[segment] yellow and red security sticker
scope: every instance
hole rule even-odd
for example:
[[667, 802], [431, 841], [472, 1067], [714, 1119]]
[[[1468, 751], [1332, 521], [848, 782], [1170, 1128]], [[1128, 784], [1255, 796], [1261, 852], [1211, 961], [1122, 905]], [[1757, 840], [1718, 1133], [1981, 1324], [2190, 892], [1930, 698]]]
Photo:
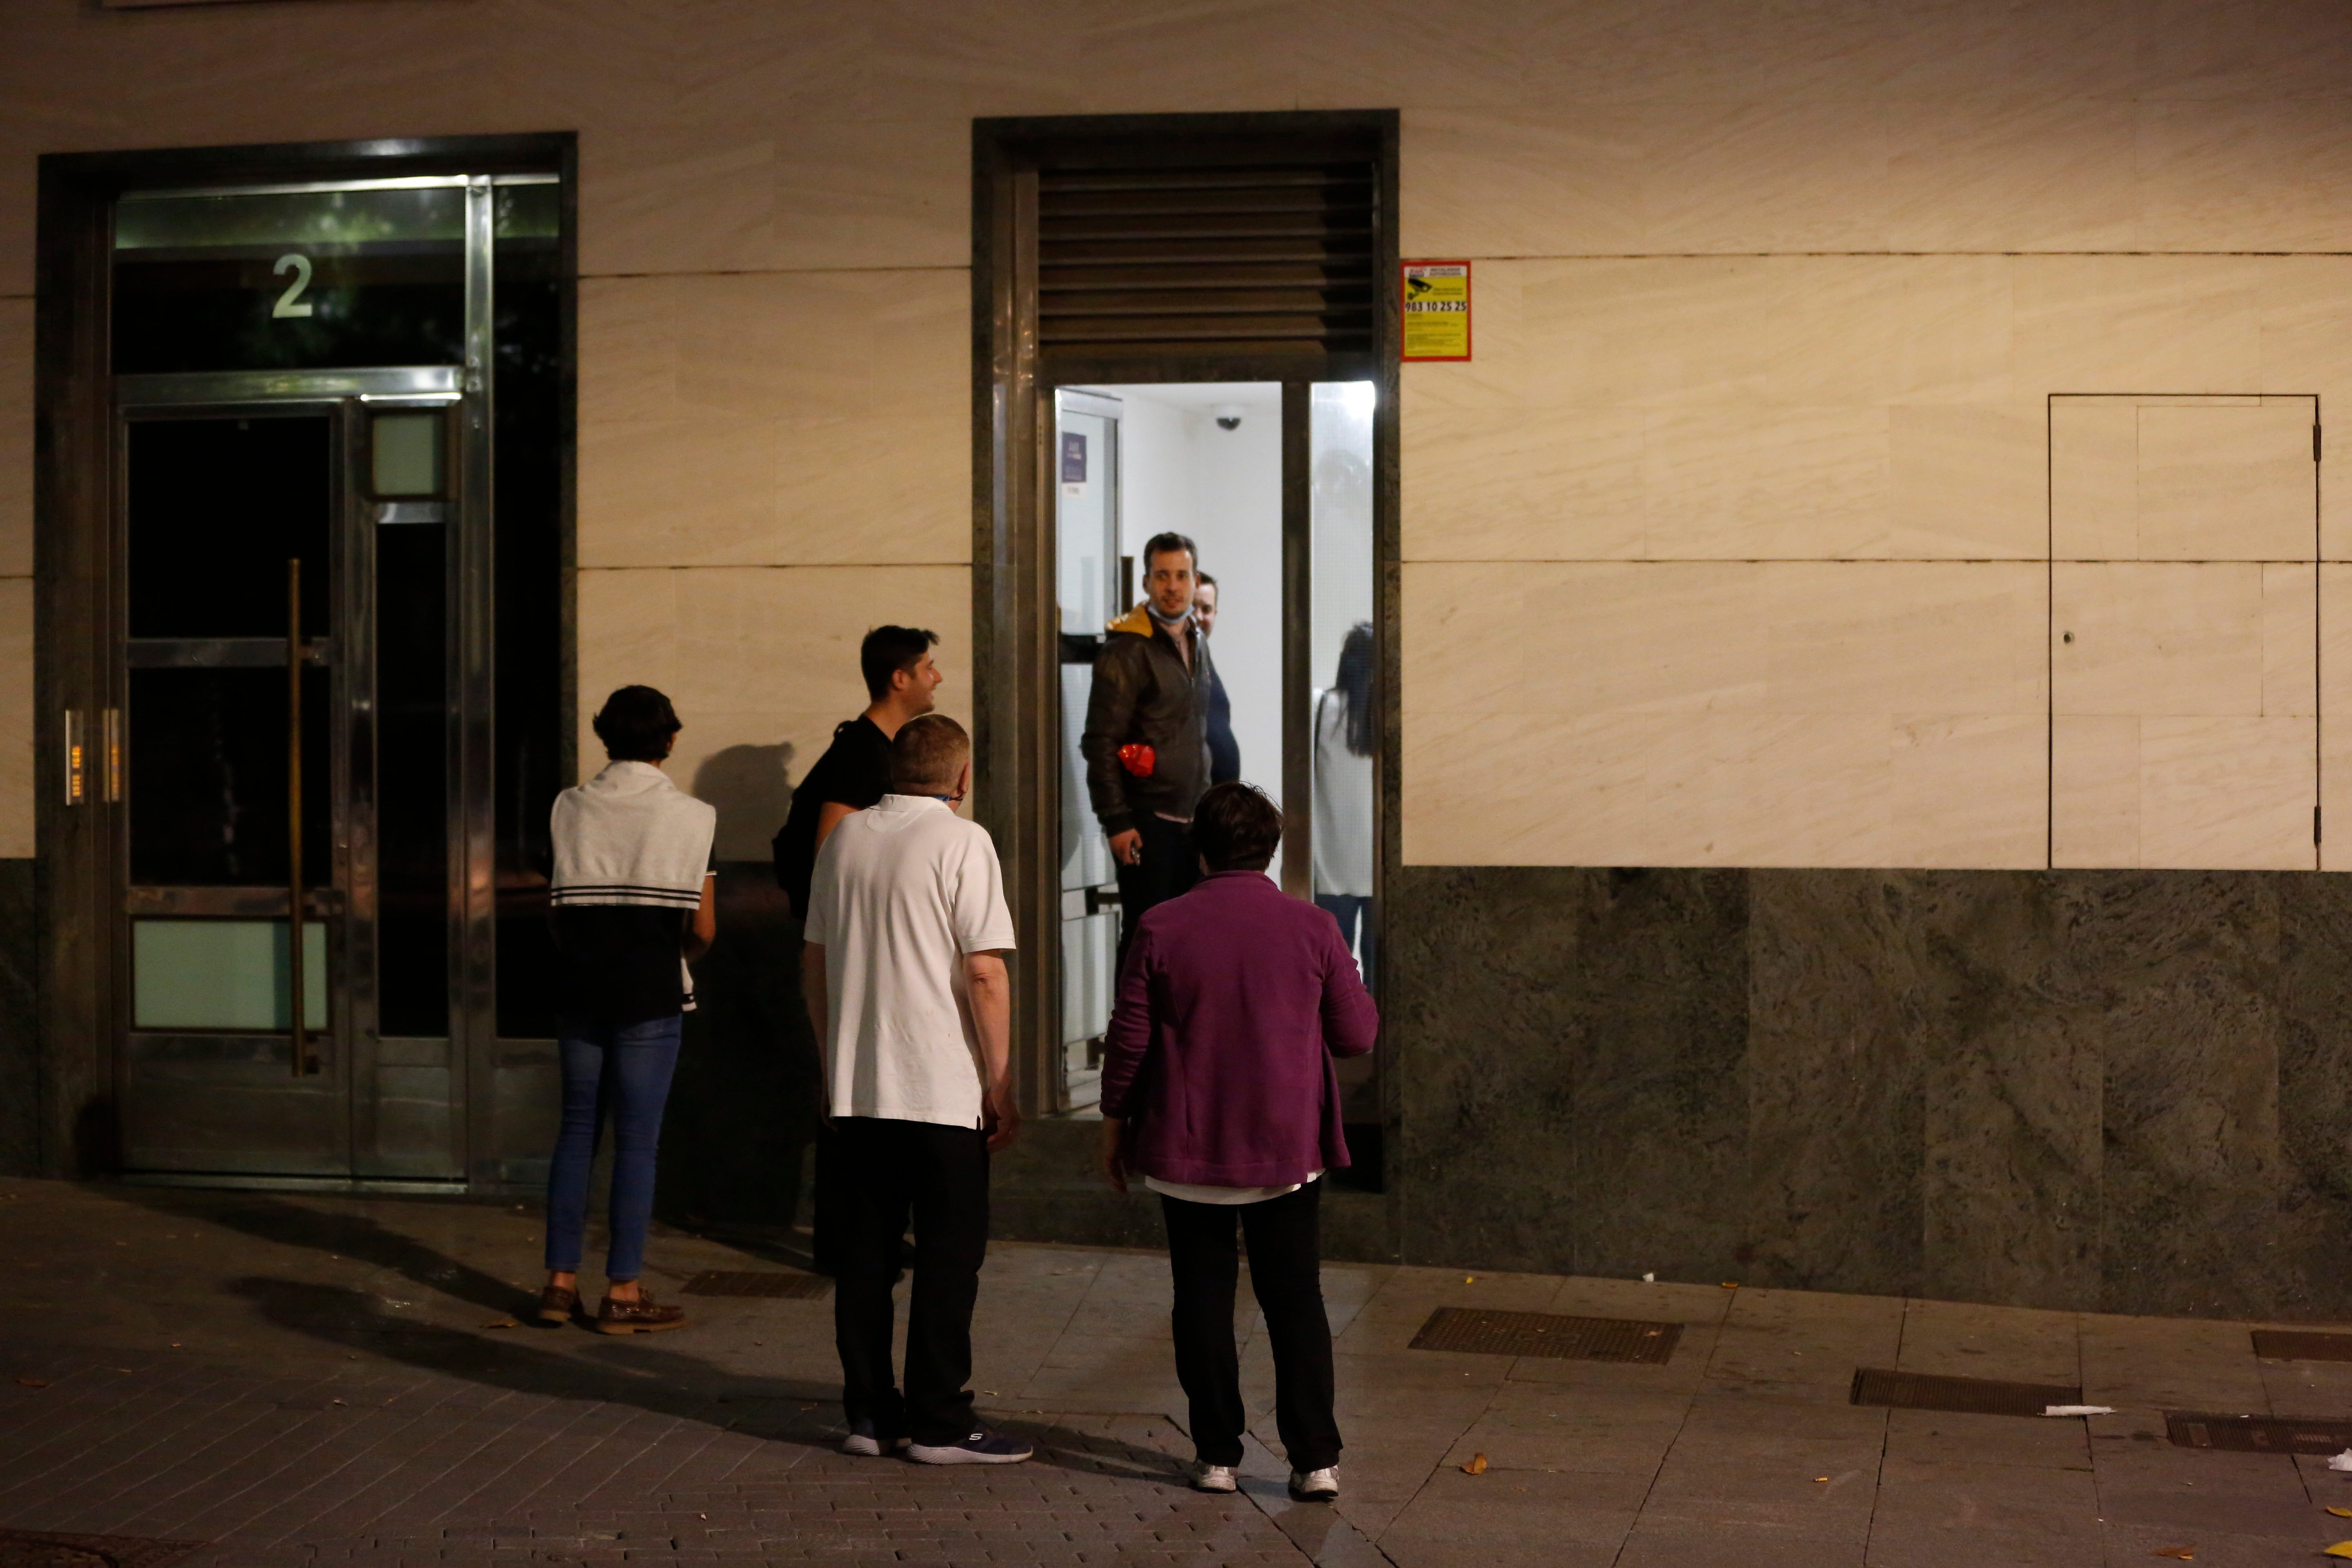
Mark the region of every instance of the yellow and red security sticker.
[[1468, 361], [1472, 358], [1471, 311], [1471, 263], [1467, 260], [1408, 261], [1402, 262], [1402, 359], [1406, 361]]

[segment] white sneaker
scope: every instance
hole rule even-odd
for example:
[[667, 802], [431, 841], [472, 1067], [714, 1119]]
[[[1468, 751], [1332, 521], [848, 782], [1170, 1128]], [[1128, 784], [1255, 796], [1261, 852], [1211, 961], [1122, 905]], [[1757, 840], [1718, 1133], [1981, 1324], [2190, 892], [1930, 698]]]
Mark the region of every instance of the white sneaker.
[[1190, 1469], [1190, 1483], [1195, 1490], [1214, 1493], [1234, 1493], [1237, 1489], [1237, 1467], [1219, 1465], [1195, 1460]]
[[1307, 1472], [1293, 1470], [1288, 1480], [1289, 1494], [1295, 1500], [1304, 1501], [1328, 1501], [1336, 1499], [1339, 1491], [1339, 1484], [1336, 1467], [1328, 1467]]

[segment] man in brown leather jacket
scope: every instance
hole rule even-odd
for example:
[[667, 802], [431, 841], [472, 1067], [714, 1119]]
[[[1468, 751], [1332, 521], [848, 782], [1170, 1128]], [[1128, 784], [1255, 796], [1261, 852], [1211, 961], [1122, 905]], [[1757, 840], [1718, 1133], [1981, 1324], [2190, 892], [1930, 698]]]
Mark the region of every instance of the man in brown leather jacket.
[[1162, 533], [1149, 541], [1144, 551], [1147, 600], [1110, 626], [1096, 663], [1081, 751], [1087, 762], [1090, 803], [1109, 840], [1121, 894], [1121, 958], [1137, 923], [1148, 908], [1189, 890], [1200, 874], [1188, 829], [1194, 804], [1208, 785], [1210, 766], [1206, 736], [1209, 688], [1213, 678], [1208, 646], [1192, 618], [1197, 575], [1197, 549], [1183, 534]]

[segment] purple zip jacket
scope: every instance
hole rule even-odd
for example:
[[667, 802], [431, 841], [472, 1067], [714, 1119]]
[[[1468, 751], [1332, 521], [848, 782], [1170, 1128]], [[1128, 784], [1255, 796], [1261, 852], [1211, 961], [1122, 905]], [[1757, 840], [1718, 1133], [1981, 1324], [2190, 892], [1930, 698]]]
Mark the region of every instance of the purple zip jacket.
[[1349, 1164], [1333, 1058], [1363, 1056], [1374, 1048], [1378, 1014], [1330, 913], [1286, 895], [1260, 871], [1212, 873], [1181, 897], [1159, 904], [1143, 915], [1121, 973], [1114, 1012], [1105, 1039], [1100, 1109], [1106, 1116], [1129, 1119], [1123, 1142], [1130, 1169], [1173, 1183], [1244, 1187], [1289, 1184]]

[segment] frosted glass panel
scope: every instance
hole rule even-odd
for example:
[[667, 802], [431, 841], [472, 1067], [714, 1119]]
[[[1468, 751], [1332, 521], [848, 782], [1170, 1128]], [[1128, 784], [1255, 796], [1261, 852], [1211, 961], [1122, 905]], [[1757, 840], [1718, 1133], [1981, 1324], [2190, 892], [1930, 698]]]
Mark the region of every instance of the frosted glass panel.
[[372, 493], [378, 497], [436, 496], [442, 493], [442, 416], [434, 412], [378, 413], [372, 418]]
[[[287, 1030], [290, 1017], [288, 922], [273, 921], [200, 920], [143, 920], [133, 922], [134, 1026], [141, 1029], [226, 1029], [273, 1032]], [[327, 1026], [326, 930], [322, 921], [305, 922], [305, 1028], [320, 1031]]]

